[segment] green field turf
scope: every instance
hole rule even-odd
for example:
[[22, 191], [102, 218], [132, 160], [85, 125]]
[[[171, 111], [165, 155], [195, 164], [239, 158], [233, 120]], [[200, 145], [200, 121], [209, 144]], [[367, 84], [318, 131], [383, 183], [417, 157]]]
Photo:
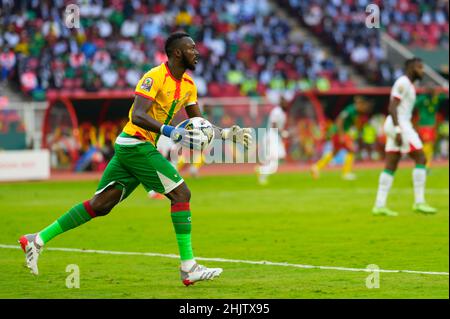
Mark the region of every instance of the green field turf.
[[[372, 263], [384, 269], [449, 272], [449, 243], [448, 168], [435, 168], [428, 179], [427, 201], [440, 210], [436, 216], [426, 216], [413, 213], [411, 209], [413, 197], [410, 168], [398, 171], [389, 200], [390, 207], [402, 213], [395, 218], [372, 216], [370, 212], [374, 201], [379, 170], [358, 170], [358, 180], [346, 183], [340, 179], [340, 172], [325, 172], [320, 180], [312, 180], [307, 173], [281, 174], [272, 177], [267, 187], [257, 186], [255, 175], [207, 177], [186, 180], [192, 192], [193, 234], [194, 253], [200, 257], [279, 262], [308, 265], [363, 268]], [[367, 289], [366, 284], [367, 273], [344, 271], [204, 261], [204, 265], [225, 268], [220, 278], [211, 282], [202, 282], [186, 288], [179, 279], [177, 259], [143, 256], [107, 255], [45, 250], [39, 260], [40, 276], [34, 277], [24, 266], [24, 256], [21, 250], [0, 248], [0, 298], [449, 298], [449, 275], [430, 275], [407, 273], [381, 273], [379, 289]], [[96, 219], [51, 241], [47, 247], [58, 247], [133, 252], [148, 252], [166, 254], [178, 254], [167, 201], [149, 200], [141, 187], [107, 216]], [[96, 187], [96, 181], [68, 182], [0, 183], [0, 245], [14, 245], [21, 234], [35, 232], [52, 222], [74, 204], [89, 198]], [[80, 271], [80, 289], [69, 289], [65, 286], [68, 264], [78, 264]]]

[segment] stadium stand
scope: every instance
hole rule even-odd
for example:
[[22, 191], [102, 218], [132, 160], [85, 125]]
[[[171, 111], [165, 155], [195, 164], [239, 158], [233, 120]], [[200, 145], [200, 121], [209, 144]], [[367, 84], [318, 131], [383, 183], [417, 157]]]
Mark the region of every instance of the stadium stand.
[[[233, 99], [240, 96], [265, 96], [268, 101], [275, 101], [273, 92], [289, 90], [302, 96], [297, 99], [299, 110], [310, 104], [310, 109], [324, 108], [326, 119], [333, 119], [360, 84], [361, 77], [353, 77], [356, 69], [372, 85], [389, 87], [402, 72], [401, 66], [389, 62], [380, 40], [380, 30], [365, 27], [366, 5], [374, 3], [381, 7], [381, 28], [402, 44], [428, 51], [448, 52], [448, 1], [406, 0], [369, 1], [365, 0], [159, 0], [90, 0], [76, 1], [80, 15], [80, 28], [68, 28], [65, 14], [66, 6], [74, 2], [66, 0], [24, 1], [2, 0], [1, 4], [0, 25], [0, 89], [4, 83], [13, 84], [13, 90], [38, 101], [46, 101], [49, 110], [55, 110], [55, 116], [61, 112], [68, 117], [66, 125], [54, 125], [52, 121], [44, 121], [42, 145], [52, 147], [65, 167], [77, 162], [77, 169], [82, 170], [91, 165], [90, 169], [100, 170], [111, 156], [110, 141], [114, 139], [126, 111], [120, 112], [121, 107], [128, 109], [134, 87], [144, 72], [165, 61], [164, 42], [168, 34], [177, 30], [186, 30], [195, 40], [202, 57], [193, 75], [200, 97]], [[218, 102], [213, 107], [223, 125], [231, 118], [240, 125], [264, 125], [267, 115], [263, 104], [258, 104], [258, 115], [250, 120], [248, 103], [225, 105]], [[318, 154], [321, 148], [319, 131], [308, 118], [299, 115], [297, 126], [299, 155], [295, 159], [309, 160]], [[384, 143], [374, 141], [374, 134], [381, 135], [378, 124], [366, 127], [365, 144], [368, 154]], [[378, 111], [385, 110], [388, 90], [376, 94], [370, 90]], [[8, 127], [23, 141], [22, 125]], [[71, 112], [59, 110], [67, 107], [64, 103], [71, 104]], [[71, 132], [80, 128], [79, 139]], [[90, 155], [93, 162], [86, 161], [85, 154]], [[441, 127], [445, 141], [446, 125]], [[310, 89], [315, 89], [314, 96], [310, 97]], [[66, 98], [61, 105], [61, 96]], [[116, 100], [111, 107], [111, 98]], [[347, 64], [342, 68], [342, 60]], [[50, 119], [53, 111], [47, 114]], [[295, 142], [292, 146], [295, 154]]]
[[[44, 100], [46, 92], [50, 88], [92, 91], [103, 89], [124, 89], [133, 87], [142, 73], [165, 59], [163, 47], [164, 38], [174, 30], [183, 29], [192, 34], [203, 57], [194, 75], [201, 96], [215, 96], [264, 95], [267, 90], [297, 89], [304, 90], [315, 88], [326, 90], [330, 88], [354, 85], [345, 71], [337, 68], [334, 61], [321, 49], [303, 37], [272, 9], [268, 0], [240, 0], [212, 1], [208, 0], [90, 1], [83, 1], [80, 6], [81, 28], [65, 28], [64, 8], [72, 1], [61, 0], [41, 1], [2, 1], [3, 13], [0, 18], [0, 72], [0, 80], [10, 79], [18, 84], [22, 92], [38, 100]], [[382, 47], [378, 30], [363, 27], [369, 0], [304, 0], [279, 0], [278, 4], [321, 39], [325, 40], [330, 47], [375, 84], [390, 85], [401, 72], [401, 66], [390, 64]], [[381, 28], [401, 43], [422, 48], [448, 47], [448, 0], [432, 1], [419, 0], [383, 1], [370, 1], [381, 7]]]
[[395, 79], [401, 74], [401, 65], [391, 65], [386, 59], [386, 54], [380, 43], [380, 33], [378, 29], [365, 27], [366, 15], [366, 7], [370, 4], [377, 4], [380, 9], [380, 27], [393, 37], [403, 44], [417, 46], [432, 49], [438, 46], [442, 46], [448, 50], [448, 36], [449, 32], [448, 17], [448, 1], [405, 0], [397, 1], [339, 0], [281, 0], [282, 7], [289, 8], [288, 12], [302, 24], [307, 27], [315, 34], [333, 48], [335, 53], [344, 57], [347, 62], [352, 64], [375, 84], [387, 86], [392, 84]]
[[211, 1], [205, 0], [173, 1], [85, 1], [80, 5], [81, 27], [70, 29], [64, 27], [64, 8], [70, 1], [57, 0], [40, 2], [27, 0], [19, 2], [3, 1], [4, 13], [1, 18], [1, 79], [9, 78], [19, 84], [22, 92], [42, 101], [48, 88], [94, 91], [101, 89], [116, 89], [133, 88], [142, 73], [165, 59], [163, 47], [166, 35], [178, 29], [183, 29], [190, 33], [196, 41], [203, 58], [194, 75], [200, 96], [218, 96], [263, 95], [266, 90], [303, 89], [318, 87], [324, 90], [332, 86], [353, 86], [346, 73], [338, 70], [331, 58], [326, 56], [322, 49], [303, 39], [280, 17], [274, 14], [267, 0], [244, 0]]

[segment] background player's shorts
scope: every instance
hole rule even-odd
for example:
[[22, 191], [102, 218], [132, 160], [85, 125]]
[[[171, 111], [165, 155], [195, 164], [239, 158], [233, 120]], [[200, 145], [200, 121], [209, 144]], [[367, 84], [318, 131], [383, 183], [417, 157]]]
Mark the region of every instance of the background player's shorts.
[[129, 196], [139, 184], [143, 185], [147, 192], [153, 190], [159, 193], [167, 194], [184, 182], [177, 171], [167, 159], [149, 142], [133, 145], [123, 145], [115, 144], [115, 154], [109, 163], [104, 172], [95, 194], [99, 194], [107, 188], [113, 186], [123, 190], [121, 200]]
[[403, 144], [400, 146], [396, 145], [395, 140], [396, 133], [395, 132], [395, 128], [391, 116], [388, 116], [385, 122], [384, 126], [384, 130], [387, 138], [385, 148], [385, 152], [400, 152], [404, 154], [423, 149], [423, 145], [418, 134], [414, 129], [411, 123], [412, 122], [400, 121], [399, 124], [402, 130], [402, 136]]
[[337, 152], [342, 149], [345, 149], [350, 152], [354, 152], [354, 142], [352, 138], [349, 134], [344, 134], [342, 142], [338, 134], [334, 134], [331, 139], [334, 152]]
[[424, 143], [434, 143], [437, 137], [437, 131], [435, 127], [433, 126], [424, 126], [418, 128], [418, 132], [421, 139]]

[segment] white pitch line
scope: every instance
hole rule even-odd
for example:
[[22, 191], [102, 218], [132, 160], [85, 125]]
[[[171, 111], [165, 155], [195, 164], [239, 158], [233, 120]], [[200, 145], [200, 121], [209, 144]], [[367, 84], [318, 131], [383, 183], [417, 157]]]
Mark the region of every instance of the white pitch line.
[[[274, 266], [294, 267], [295, 268], [314, 269], [333, 270], [339, 271], [362, 272], [399, 273], [408, 273], [430, 275], [438, 275], [449, 276], [449, 272], [435, 272], [425, 271], [403, 270], [389, 270], [381, 269], [377, 270], [365, 268], [352, 268], [328, 266], [320, 266], [295, 264], [279, 262], [261, 261], [239, 260], [231, 259], [215, 258], [195, 257], [196, 260], [212, 261], [216, 262], [237, 263]], [[179, 259], [179, 255], [171, 254], [136, 252], [128, 252], [114, 251], [98, 250], [67, 248], [45, 248], [46, 250], [53, 251], [75, 252], [82, 253], [109, 254], [107, 255], [122, 255], [145, 256]], [[9, 249], [21, 249], [18, 245], [8, 245], [0, 244], [0, 248]]]
[[[223, 194], [233, 194], [240, 193], [238, 194], [249, 193], [254, 193], [256, 190], [260, 193], [273, 193], [273, 190], [265, 189], [267, 190], [257, 189], [251, 190], [239, 190], [238, 192], [234, 191], [219, 191], [214, 193]], [[341, 188], [318, 188], [316, 189], [308, 189], [305, 194], [316, 193], [332, 193], [337, 192], [342, 193], [343, 189]], [[376, 188], [360, 188], [350, 189], [351, 193], [372, 194], [376, 194], [377, 190]], [[426, 189], [426, 194], [435, 195], [449, 195], [449, 189]], [[413, 194], [413, 188], [398, 188], [390, 190], [394, 194]], [[278, 189], [276, 193], [287, 193], [298, 192], [297, 189], [288, 189]]]

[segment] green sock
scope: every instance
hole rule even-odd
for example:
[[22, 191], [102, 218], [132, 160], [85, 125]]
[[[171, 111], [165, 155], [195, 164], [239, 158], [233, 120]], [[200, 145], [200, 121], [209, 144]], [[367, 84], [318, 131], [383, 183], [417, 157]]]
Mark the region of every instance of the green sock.
[[182, 261], [187, 260], [194, 259], [191, 241], [191, 214], [189, 206], [189, 203], [178, 203], [171, 206], [171, 216], [175, 232], [180, 254], [180, 258]]
[[48, 226], [40, 232], [39, 231], [39, 236], [42, 240], [44, 244], [60, 234], [83, 224], [92, 219], [95, 215], [88, 201], [74, 206], [67, 212], [50, 225]]

